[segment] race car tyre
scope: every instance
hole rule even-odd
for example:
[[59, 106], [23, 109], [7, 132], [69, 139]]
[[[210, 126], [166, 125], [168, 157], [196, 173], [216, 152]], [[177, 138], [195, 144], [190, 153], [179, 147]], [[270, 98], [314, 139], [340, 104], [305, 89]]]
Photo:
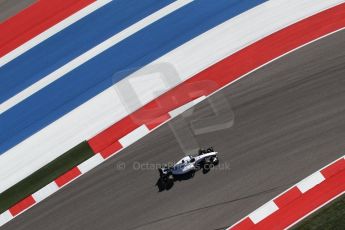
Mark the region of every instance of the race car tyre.
[[210, 153], [214, 151], [212, 147], [210, 147], [207, 149], [207, 153]]

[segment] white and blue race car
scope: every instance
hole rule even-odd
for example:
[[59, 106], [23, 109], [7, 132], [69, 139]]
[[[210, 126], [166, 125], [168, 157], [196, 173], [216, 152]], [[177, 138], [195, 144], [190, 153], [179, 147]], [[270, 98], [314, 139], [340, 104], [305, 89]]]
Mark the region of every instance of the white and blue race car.
[[160, 177], [159, 182], [161, 186], [164, 189], [168, 188], [172, 186], [175, 180], [180, 180], [183, 178], [189, 178], [193, 177], [196, 171], [202, 169], [204, 173], [207, 173], [211, 168], [219, 163], [219, 160], [217, 155], [218, 153], [214, 151], [212, 147], [211, 147], [206, 150], [200, 149], [198, 154], [194, 156], [192, 155], [188, 155], [184, 157], [171, 167], [166, 166], [158, 169]]

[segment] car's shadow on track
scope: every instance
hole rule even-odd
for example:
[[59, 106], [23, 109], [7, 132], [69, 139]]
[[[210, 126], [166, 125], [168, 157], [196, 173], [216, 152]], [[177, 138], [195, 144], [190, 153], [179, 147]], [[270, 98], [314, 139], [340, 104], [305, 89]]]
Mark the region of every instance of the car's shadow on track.
[[192, 174], [188, 174], [190, 173], [182, 175], [176, 176], [174, 176], [174, 180], [167, 183], [166, 182], [164, 183], [161, 178], [158, 179], [156, 183], [157, 188], [158, 186], [159, 192], [161, 192], [166, 190], [170, 190], [173, 186], [176, 181], [183, 181], [188, 180], [194, 177], [194, 173]]
[[174, 183], [175, 182], [168, 183], [164, 183], [161, 178], [159, 178], [156, 183], [155, 186], [159, 187], [158, 188], [158, 192], [163, 192], [161, 191], [169, 190], [173, 187]]
[[[191, 179], [194, 177], [194, 173], [188, 173], [186, 174], [185, 174], [177, 176], [175, 174], [174, 179], [174, 180], [168, 183], [167, 182], [163, 182], [161, 177], [158, 179], [155, 185], [156, 186], [158, 187], [158, 192], [168, 191], [169, 190], [173, 187], [175, 182], [178, 181], [180, 182], [183, 181]], [[203, 168], [200, 171], [204, 174], [208, 173], [211, 170]]]

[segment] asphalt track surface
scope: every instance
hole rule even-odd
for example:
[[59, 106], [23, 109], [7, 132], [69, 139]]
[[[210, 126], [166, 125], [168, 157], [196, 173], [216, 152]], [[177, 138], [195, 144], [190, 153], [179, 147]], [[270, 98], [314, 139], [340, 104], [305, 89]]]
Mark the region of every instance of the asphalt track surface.
[[35, 0], [0, 0], [0, 23], [4, 21], [10, 17], [16, 14], [22, 10], [29, 6], [33, 3], [37, 1]]
[[[133, 170], [134, 162], [147, 163], [162, 163], [176, 160], [183, 155], [168, 123], [150, 134], [28, 211], [4, 226], [3, 230], [20, 229], [52, 230], [77, 229], [122, 229], [126, 230], [141, 229], [221, 229], [232, 224], [297, 182], [344, 154], [345, 150], [345, 31], [341, 31], [296, 51], [264, 67], [220, 91], [229, 101], [235, 113], [235, 122], [232, 128], [197, 136], [197, 141], [203, 146], [212, 145], [220, 154], [221, 163], [230, 164], [230, 169], [222, 170], [218, 169], [205, 174], [199, 172], [191, 179], [175, 183], [171, 190], [159, 192], [155, 184], [158, 178], [157, 170]], [[201, 102], [197, 107], [192, 117], [197, 118], [212, 116], [212, 110], [207, 102]], [[179, 119], [171, 121], [179, 127]], [[126, 169], [118, 168], [124, 164]]]

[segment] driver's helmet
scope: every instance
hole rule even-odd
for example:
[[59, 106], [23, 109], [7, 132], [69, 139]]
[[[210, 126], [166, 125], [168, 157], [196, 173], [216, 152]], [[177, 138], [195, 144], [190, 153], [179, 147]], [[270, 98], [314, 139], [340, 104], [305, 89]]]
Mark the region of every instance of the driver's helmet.
[[199, 155], [201, 155], [207, 151], [204, 149], [199, 149]]
[[185, 163], [184, 159], [183, 161], [182, 159], [182, 163]]

